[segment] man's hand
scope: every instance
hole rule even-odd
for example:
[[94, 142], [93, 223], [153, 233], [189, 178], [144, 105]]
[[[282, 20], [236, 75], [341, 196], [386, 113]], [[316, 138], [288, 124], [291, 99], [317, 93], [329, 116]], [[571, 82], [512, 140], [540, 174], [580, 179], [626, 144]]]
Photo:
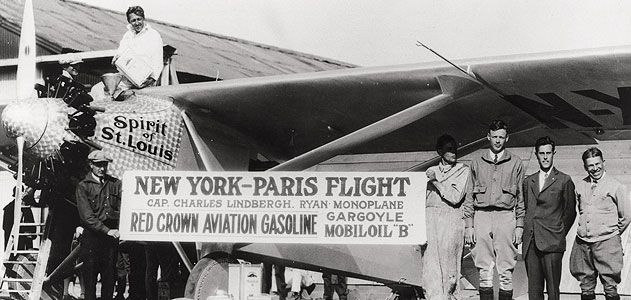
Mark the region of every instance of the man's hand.
[[436, 180], [436, 175], [434, 171], [430, 169], [431, 170], [427, 170], [426, 173], [427, 176], [429, 181], [433, 181]]
[[141, 85], [140, 88], [144, 88], [148, 86], [152, 86], [155, 82], [155, 79], [151, 77], [147, 78]]
[[473, 226], [468, 228], [465, 228], [465, 244], [471, 246], [472, 246], [476, 243], [476, 239]]
[[120, 235], [118, 230], [116, 229], [110, 229], [107, 234], [107, 235], [112, 237], [116, 239], [120, 238]]
[[513, 242], [515, 246], [516, 246], [522, 243], [523, 228], [521, 227], [516, 227], [514, 233], [514, 238]]

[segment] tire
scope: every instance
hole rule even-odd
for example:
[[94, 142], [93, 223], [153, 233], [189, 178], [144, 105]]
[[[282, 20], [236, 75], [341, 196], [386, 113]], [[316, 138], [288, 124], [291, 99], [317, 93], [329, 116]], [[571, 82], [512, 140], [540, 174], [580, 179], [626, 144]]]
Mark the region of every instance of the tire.
[[210, 255], [200, 260], [194, 267], [191, 272], [187, 281], [184, 296], [187, 298], [198, 300], [206, 300], [208, 296], [213, 296], [217, 294], [217, 291], [222, 290], [228, 293], [228, 265], [232, 263], [238, 263], [237, 260], [226, 254], [216, 255]]

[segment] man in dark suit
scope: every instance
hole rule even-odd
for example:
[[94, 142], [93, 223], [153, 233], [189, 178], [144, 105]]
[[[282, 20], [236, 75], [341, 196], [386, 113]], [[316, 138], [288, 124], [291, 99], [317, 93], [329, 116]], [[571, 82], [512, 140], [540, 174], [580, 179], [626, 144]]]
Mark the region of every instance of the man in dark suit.
[[548, 299], [559, 299], [559, 286], [561, 278], [562, 257], [566, 248], [566, 235], [572, 226], [576, 216], [576, 200], [575, 187], [570, 177], [553, 167], [553, 160], [555, 153], [555, 143], [548, 136], [537, 139], [535, 146], [535, 151], [540, 170], [524, 179], [523, 189], [526, 211], [523, 240], [523, 255], [526, 265], [529, 299], [543, 300], [544, 281], [548, 295]]

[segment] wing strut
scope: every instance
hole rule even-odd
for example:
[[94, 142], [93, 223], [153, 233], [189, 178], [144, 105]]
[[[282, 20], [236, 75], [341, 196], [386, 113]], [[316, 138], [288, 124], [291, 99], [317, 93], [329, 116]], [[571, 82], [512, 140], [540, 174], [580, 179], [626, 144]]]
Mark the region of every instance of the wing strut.
[[188, 116], [185, 111], [182, 111], [181, 116], [185, 124], [187, 130], [191, 138], [193, 145], [197, 151], [201, 159], [203, 164], [206, 171], [224, 171], [223, 167], [220, 163], [218, 159], [204, 142], [202, 138], [197, 131], [192, 120]]
[[[192, 121], [184, 111], [181, 114], [181, 115], [194, 147], [201, 159], [206, 171], [224, 171], [223, 167], [220, 163], [218, 158], [213, 154], [211, 149], [207, 146], [197, 131]], [[208, 253], [216, 251], [222, 251], [227, 253], [231, 252], [234, 246], [234, 243], [204, 243], [197, 242], [195, 243], [198, 259], [201, 259], [201, 253]], [[192, 264], [184, 252], [180, 244], [176, 242], [172, 242], [183, 260], [189, 260], [185, 263], [190, 272], [192, 269]]]
[[285, 162], [273, 168], [268, 171], [294, 171], [303, 170], [337, 155], [342, 154], [356, 146], [371, 140], [378, 138], [416, 121], [439, 109], [444, 107], [454, 102], [458, 99], [482, 89], [480, 84], [468, 78], [458, 76], [446, 75], [442, 75], [437, 77], [442, 93], [429, 99], [423, 101], [413, 106], [360, 129]]

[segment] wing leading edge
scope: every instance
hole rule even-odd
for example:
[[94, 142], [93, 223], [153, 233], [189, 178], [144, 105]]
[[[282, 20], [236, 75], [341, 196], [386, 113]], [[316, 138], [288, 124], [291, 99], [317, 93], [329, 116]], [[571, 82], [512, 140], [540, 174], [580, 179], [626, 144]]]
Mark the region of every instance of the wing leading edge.
[[[420, 64], [388, 67], [360, 68], [172, 86], [159, 87], [142, 91], [149, 94], [172, 97], [178, 105], [185, 108], [192, 120], [208, 138], [257, 149], [261, 153], [273, 159], [286, 160], [304, 153], [413, 106], [442, 93], [436, 77], [445, 75], [462, 76], [457, 69], [441, 64]], [[488, 120], [499, 118], [507, 120], [515, 132], [522, 131], [526, 133], [511, 139], [511, 146], [529, 145], [541, 134], [551, 135], [562, 144], [594, 144], [594, 138], [604, 139], [608, 136], [627, 138], [624, 133], [630, 129], [631, 117], [631, 98], [631, 70], [627, 67], [631, 62], [631, 46], [606, 51], [602, 49], [486, 59], [456, 62], [494, 89], [488, 88], [470, 95], [388, 135], [357, 146], [350, 153], [400, 152], [432, 150], [435, 138], [445, 132], [453, 135], [464, 144], [484, 137]]]

